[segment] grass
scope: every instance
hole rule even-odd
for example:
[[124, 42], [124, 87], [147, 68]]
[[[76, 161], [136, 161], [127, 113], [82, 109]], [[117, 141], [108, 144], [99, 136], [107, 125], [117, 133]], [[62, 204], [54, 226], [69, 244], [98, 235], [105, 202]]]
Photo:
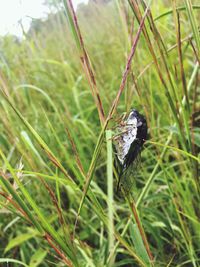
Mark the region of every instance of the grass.
[[[2, 37], [0, 45], [1, 66], [0, 75], [0, 108], [0, 159], [1, 163], [0, 174], [0, 262], [5, 266], [89, 266], [199, 266], [200, 242], [199, 200], [200, 196], [199, 166], [200, 136], [198, 114], [200, 105], [199, 90], [199, 49], [200, 39], [198, 26], [199, 6], [193, 1], [150, 2], [140, 1], [111, 1], [106, 5], [90, 3], [88, 7], [82, 6], [75, 14], [72, 0], [65, 0], [62, 5], [56, 5], [60, 12], [49, 15], [48, 20], [44, 22], [36, 21], [30, 32], [20, 42], [11, 36]], [[140, 168], [133, 173], [135, 183], [131, 195], [120, 196], [116, 194], [117, 174], [113, 164], [114, 156], [112, 141], [117, 120], [123, 112], [129, 111], [132, 106], [137, 109], [148, 118], [149, 136], [142, 153]]]

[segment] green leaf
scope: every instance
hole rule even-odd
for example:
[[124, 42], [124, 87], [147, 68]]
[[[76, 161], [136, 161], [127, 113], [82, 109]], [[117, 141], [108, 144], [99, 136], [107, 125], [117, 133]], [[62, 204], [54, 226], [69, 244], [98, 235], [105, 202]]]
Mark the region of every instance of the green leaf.
[[136, 253], [146, 264], [146, 266], [151, 266], [150, 261], [149, 263], [149, 258], [143, 243], [140, 233], [136, 224], [131, 223], [130, 226], [130, 233], [136, 252]]
[[27, 146], [37, 157], [40, 161], [40, 162], [44, 163], [43, 160], [35, 147], [30, 138], [27, 132], [25, 131], [21, 131], [21, 135], [23, 140]]
[[47, 251], [43, 250], [44, 249], [39, 248], [34, 254], [31, 258], [29, 266], [31, 267], [35, 267], [37, 266], [43, 261], [47, 254]]
[[34, 232], [23, 234], [20, 235], [10, 240], [4, 251], [5, 253], [7, 252], [11, 249], [17, 246], [19, 246], [26, 241], [34, 237], [39, 233], [35, 231]]

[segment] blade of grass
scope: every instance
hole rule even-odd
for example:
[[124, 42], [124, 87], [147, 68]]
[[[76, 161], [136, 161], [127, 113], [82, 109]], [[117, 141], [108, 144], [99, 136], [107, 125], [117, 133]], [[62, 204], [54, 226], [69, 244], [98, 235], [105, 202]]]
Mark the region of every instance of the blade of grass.
[[[112, 132], [111, 130], [107, 130], [106, 133], [107, 151], [107, 183], [108, 201], [108, 214], [109, 230], [108, 235], [109, 233], [108, 240], [109, 252], [113, 249], [114, 245], [114, 208], [113, 201], [114, 203], [113, 196], [113, 174], [112, 167], [113, 163], [112, 158]], [[110, 259], [108, 266], [113, 266], [114, 260], [114, 258]]]
[[195, 41], [196, 41], [197, 51], [198, 57], [200, 57], [200, 37], [198, 28], [194, 14], [192, 5], [191, 0], [186, 0], [184, 1], [185, 3], [186, 8], [187, 12], [187, 13], [192, 29]]
[[72, 1], [70, 0], [63, 0], [64, 5], [68, 20], [69, 20], [70, 28], [71, 29], [76, 42], [76, 44], [80, 54], [80, 58], [88, 80], [94, 100], [96, 104], [99, 115], [99, 118], [102, 125], [104, 124], [105, 120], [105, 116], [103, 108], [103, 106], [97, 86], [93, 69], [92, 68], [91, 62], [87, 53], [81, 33], [78, 23], [77, 17], [73, 7]]
[[181, 34], [180, 21], [180, 17], [178, 12], [177, 14], [176, 1], [177, 0], [174, 0], [172, 1], [173, 5], [174, 18], [176, 31], [177, 40], [177, 44], [179, 59], [180, 69], [180, 73], [182, 84], [183, 90], [183, 94], [186, 98], [186, 105], [187, 111], [188, 113], [190, 109], [189, 100], [189, 99], [187, 91], [187, 86], [186, 81], [184, 68], [183, 63], [183, 59], [181, 43]]
[[[38, 87], [30, 84], [22, 84], [20, 85], [15, 87], [15, 91], [14, 89], [13, 93], [17, 93], [15, 92], [19, 89], [31, 89], [43, 95], [52, 107], [54, 110], [59, 119], [61, 120], [60, 116], [58, 112], [58, 110], [54, 103], [47, 93], [45, 91]], [[12, 97], [12, 94], [11, 95]]]
[[172, 146], [162, 144], [162, 143], [157, 142], [149, 140], [147, 140], [146, 143], [148, 143], [159, 146], [166, 148], [171, 149], [175, 151], [179, 152], [184, 155], [188, 156], [188, 157], [193, 159], [199, 162], [200, 162], [200, 158], [196, 157], [198, 156], [193, 155], [190, 153], [188, 153], [188, 152]]
[[[139, 216], [138, 212], [133, 199], [132, 200], [130, 196], [126, 197], [126, 198], [132, 212], [132, 214], [136, 224], [137, 224], [138, 229], [142, 240], [146, 251], [150, 261], [150, 264], [153, 265], [153, 256], [150, 250], [150, 248], [147, 240], [146, 235], [145, 233], [140, 219]], [[126, 195], [125, 193], [124, 191], [124, 195]]]
[[[169, 15], [173, 14], [173, 9], [171, 9], [161, 14], [154, 18], [154, 21], [158, 20], [163, 17]], [[176, 7], [176, 11], [185, 11], [186, 9], [186, 7], [184, 6], [180, 6], [182, 7]], [[197, 10], [200, 9], [200, 5], [192, 5], [192, 7], [195, 11], [196, 8]]]
[[151, 263], [149, 261], [149, 257], [147, 253], [140, 234], [137, 224], [132, 224], [134, 223], [130, 224], [130, 233], [132, 241], [136, 249], [137, 254], [141, 256], [142, 260], [143, 258], [146, 264], [146, 266], [151, 266]]

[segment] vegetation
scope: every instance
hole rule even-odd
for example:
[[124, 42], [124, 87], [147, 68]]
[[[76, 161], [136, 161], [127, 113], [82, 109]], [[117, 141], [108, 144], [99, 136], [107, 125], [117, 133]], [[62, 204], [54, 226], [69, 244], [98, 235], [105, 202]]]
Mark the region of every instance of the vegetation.
[[[199, 13], [200, 7], [197, 1], [186, 0], [152, 1], [148, 4], [144, 1], [89, 1], [88, 6], [81, 4], [75, 14], [71, 0], [64, 0], [63, 4], [59, 1], [49, 1], [52, 10], [47, 19], [34, 21], [22, 40], [12, 36], [1, 37], [0, 45], [0, 193], [0, 266], [116, 266], [200, 266], [200, 182], [199, 178], [200, 128], [199, 112], [200, 108], [199, 67], [200, 58]], [[149, 136], [141, 156], [141, 164], [133, 170], [134, 184], [131, 195], [116, 192], [117, 182], [117, 174], [113, 163], [115, 155], [113, 151], [112, 141], [115, 127], [121, 115], [134, 107], [145, 115], [148, 122]]]

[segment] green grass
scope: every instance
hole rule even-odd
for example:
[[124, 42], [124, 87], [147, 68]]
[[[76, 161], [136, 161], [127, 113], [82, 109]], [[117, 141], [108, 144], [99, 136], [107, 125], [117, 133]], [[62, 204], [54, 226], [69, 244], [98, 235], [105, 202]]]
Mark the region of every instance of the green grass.
[[[2, 37], [0, 43], [0, 164], [0, 265], [7, 266], [95, 266], [200, 266], [200, 223], [199, 218], [200, 184], [199, 175], [200, 131], [197, 113], [200, 109], [199, 86], [199, 59], [200, 51], [199, 20], [200, 8], [197, 1], [150, 1], [147, 8], [145, 1], [111, 1], [106, 5], [90, 3], [88, 7], [83, 6], [74, 14], [72, 5], [73, 1], [65, 0], [58, 14], [51, 14], [45, 22], [36, 21], [30, 32], [20, 42], [11, 36]], [[118, 176], [113, 161], [115, 156], [112, 145], [112, 139], [117, 121], [123, 112], [129, 111], [132, 106], [145, 115], [148, 122], [149, 136], [141, 156], [141, 165], [134, 173], [134, 186], [130, 196], [116, 193]]]

